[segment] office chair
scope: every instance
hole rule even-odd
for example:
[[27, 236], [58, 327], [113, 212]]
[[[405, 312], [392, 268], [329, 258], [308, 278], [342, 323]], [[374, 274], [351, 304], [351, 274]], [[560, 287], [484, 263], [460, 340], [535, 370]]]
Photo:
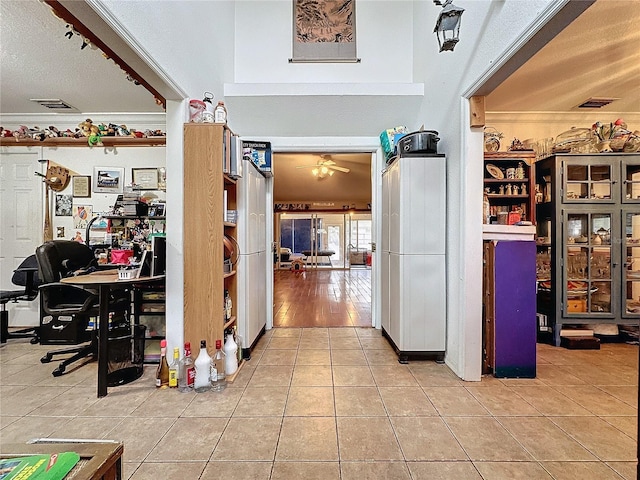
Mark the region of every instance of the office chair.
[[9, 320], [6, 305], [10, 301], [16, 303], [19, 301], [33, 301], [38, 295], [38, 286], [40, 283], [38, 272], [38, 265], [35, 255], [31, 255], [23, 260], [13, 274], [11, 280], [14, 285], [25, 287], [17, 290], [0, 290], [0, 343], [6, 343], [8, 339], [19, 338], [31, 338], [31, 344], [38, 343], [38, 327], [32, 327], [9, 332]]
[[[99, 297], [97, 291], [69, 284], [61, 283], [61, 279], [73, 275], [79, 270], [87, 271], [95, 268], [97, 264], [94, 253], [88, 246], [75, 241], [57, 240], [47, 242], [37, 248], [35, 253], [38, 263], [39, 272], [42, 283], [39, 288], [40, 294], [41, 317], [39, 331], [40, 343], [48, 345], [72, 344], [77, 346], [48, 352], [41, 359], [41, 363], [49, 363], [56, 355], [74, 354], [68, 358], [63, 360], [53, 372], [53, 376], [59, 376], [63, 374], [67, 366], [85, 357], [97, 358], [97, 345], [96, 328], [88, 328], [91, 317], [97, 320], [99, 313]], [[127, 320], [130, 307], [129, 291], [114, 291], [110, 300], [110, 311], [114, 311], [114, 319]]]

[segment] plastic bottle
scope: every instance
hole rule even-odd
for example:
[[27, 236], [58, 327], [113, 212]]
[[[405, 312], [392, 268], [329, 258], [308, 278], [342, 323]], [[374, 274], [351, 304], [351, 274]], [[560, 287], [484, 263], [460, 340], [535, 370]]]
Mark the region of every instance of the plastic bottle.
[[226, 338], [224, 346], [225, 360], [225, 371], [226, 375], [232, 375], [237, 371], [238, 367], [238, 360], [237, 356], [238, 346], [235, 341], [233, 337], [233, 330], [229, 329], [227, 332]]
[[197, 393], [202, 393], [211, 390], [211, 382], [210, 378], [211, 372], [211, 358], [206, 349], [206, 340], [201, 340], [200, 351], [194, 363], [195, 367], [195, 372], [194, 388]]
[[210, 366], [211, 370], [211, 389], [215, 391], [222, 391], [226, 386], [225, 361], [225, 355], [222, 349], [222, 340], [216, 340], [216, 350], [211, 360]]
[[185, 393], [192, 392], [194, 387], [195, 373], [194, 362], [191, 356], [190, 342], [185, 342], [184, 347], [184, 355], [180, 362], [180, 368], [178, 378], [178, 387], [179, 391]]
[[219, 123], [226, 124], [227, 122], [227, 111], [223, 101], [218, 101], [218, 103], [214, 110], [214, 121], [215, 123]]

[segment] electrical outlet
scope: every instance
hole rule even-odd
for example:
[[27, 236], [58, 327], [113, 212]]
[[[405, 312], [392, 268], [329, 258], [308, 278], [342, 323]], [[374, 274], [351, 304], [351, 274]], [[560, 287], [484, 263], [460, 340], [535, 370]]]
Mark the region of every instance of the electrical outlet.
[[57, 238], [64, 238], [65, 234], [65, 230], [64, 226], [60, 226], [58, 227], [57, 228]]

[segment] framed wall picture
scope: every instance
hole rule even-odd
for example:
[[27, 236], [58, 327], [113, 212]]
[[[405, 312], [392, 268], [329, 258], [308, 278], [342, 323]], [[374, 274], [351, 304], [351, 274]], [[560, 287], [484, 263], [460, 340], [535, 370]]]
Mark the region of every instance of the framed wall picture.
[[148, 216], [151, 217], [158, 217], [165, 216], [166, 214], [166, 204], [164, 203], [156, 203], [158, 204], [154, 204], [149, 207]]
[[55, 216], [72, 216], [72, 208], [73, 196], [69, 194], [56, 194], [55, 201]]
[[136, 188], [143, 189], [149, 189], [154, 190], [159, 188], [159, 175], [158, 168], [132, 168], [132, 181]]
[[73, 197], [78, 198], [87, 198], [91, 196], [91, 176], [79, 176], [77, 175], [72, 177], [72, 193]]
[[94, 167], [93, 182], [92, 191], [98, 193], [111, 193], [118, 194], [123, 192], [124, 176], [124, 168], [112, 167]]

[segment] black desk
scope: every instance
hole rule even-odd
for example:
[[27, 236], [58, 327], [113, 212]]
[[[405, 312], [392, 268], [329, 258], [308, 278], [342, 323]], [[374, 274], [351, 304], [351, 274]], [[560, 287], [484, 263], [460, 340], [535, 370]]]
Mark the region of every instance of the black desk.
[[108, 352], [109, 312], [109, 296], [111, 287], [130, 285], [138, 283], [150, 283], [164, 280], [165, 275], [149, 277], [151, 276], [128, 279], [119, 279], [117, 270], [106, 270], [104, 271], [97, 271], [87, 275], [66, 278], [61, 280], [62, 283], [67, 283], [83, 287], [97, 287], [99, 290], [99, 334], [98, 357], [98, 380], [97, 397], [103, 397], [107, 395], [107, 386], [108, 364], [109, 359]]
[[301, 252], [307, 258], [304, 260], [308, 261], [309, 257], [316, 259], [310, 261], [313, 263], [318, 263], [317, 257], [327, 257], [330, 266], [332, 266], [331, 258], [330, 257], [336, 253], [330, 250], [305, 250]]

